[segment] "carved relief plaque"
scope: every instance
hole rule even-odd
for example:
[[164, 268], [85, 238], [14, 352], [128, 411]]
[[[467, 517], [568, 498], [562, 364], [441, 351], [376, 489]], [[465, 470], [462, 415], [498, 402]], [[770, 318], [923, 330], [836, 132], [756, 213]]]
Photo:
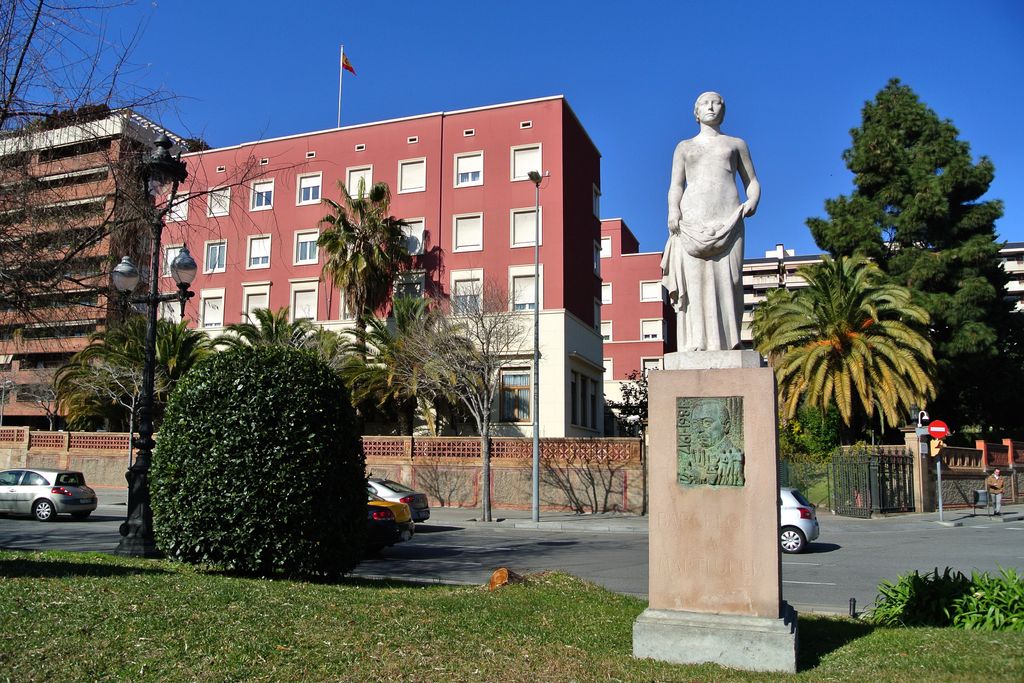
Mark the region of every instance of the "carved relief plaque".
[[684, 486], [745, 486], [744, 471], [743, 399], [739, 396], [732, 397], [676, 398], [677, 464], [677, 482]]

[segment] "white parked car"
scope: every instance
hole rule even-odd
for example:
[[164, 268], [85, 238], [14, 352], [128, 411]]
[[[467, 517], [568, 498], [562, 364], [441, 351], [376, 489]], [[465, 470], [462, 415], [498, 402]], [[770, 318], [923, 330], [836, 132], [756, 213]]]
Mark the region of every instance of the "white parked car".
[[819, 526], [816, 516], [815, 506], [810, 503], [798, 490], [790, 487], [782, 487], [780, 491], [780, 545], [783, 553], [800, 553], [805, 551], [808, 543], [817, 539], [819, 535]]
[[372, 493], [387, 501], [403, 503], [409, 506], [414, 522], [424, 522], [431, 516], [427, 497], [424, 493], [415, 491], [412, 489], [392, 480], [374, 477], [370, 477], [367, 481]]

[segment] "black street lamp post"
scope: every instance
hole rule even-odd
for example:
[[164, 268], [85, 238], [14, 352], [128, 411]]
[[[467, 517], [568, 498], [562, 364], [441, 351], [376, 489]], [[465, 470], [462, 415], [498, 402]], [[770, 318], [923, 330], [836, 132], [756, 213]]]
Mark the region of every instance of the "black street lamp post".
[[[120, 526], [121, 539], [115, 552], [120, 555], [143, 557], [159, 556], [154, 539], [148, 477], [153, 450], [155, 383], [157, 309], [161, 302], [175, 300], [179, 301], [183, 317], [187, 300], [195, 294], [188, 289], [197, 271], [196, 263], [185, 247], [172, 262], [170, 270], [178, 286], [178, 292], [160, 295], [159, 290], [161, 236], [165, 215], [172, 205], [179, 185], [188, 176], [185, 163], [169, 154], [172, 142], [162, 134], [155, 142], [156, 149], [143, 164], [142, 171], [146, 190], [154, 202], [151, 230], [151, 254], [148, 295], [129, 299], [130, 294], [138, 284], [141, 274], [127, 255], [112, 271], [113, 286], [122, 294], [124, 303], [147, 304], [147, 321], [143, 375], [143, 388], [139, 409], [139, 437], [132, 441], [137, 450], [136, 457], [126, 474], [128, 485], [128, 505], [126, 521]], [[170, 185], [169, 199], [161, 210], [154, 207]]]

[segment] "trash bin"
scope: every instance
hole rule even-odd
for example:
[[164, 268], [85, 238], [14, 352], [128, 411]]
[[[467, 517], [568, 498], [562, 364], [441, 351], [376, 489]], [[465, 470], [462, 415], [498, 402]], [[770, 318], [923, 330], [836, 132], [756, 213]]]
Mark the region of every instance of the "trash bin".
[[981, 507], [988, 508], [989, 502], [989, 495], [986, 489], [980, 489], [978, 490], [974, 490], [973, 495], [972, 514], [975, 514], [976, 508]]

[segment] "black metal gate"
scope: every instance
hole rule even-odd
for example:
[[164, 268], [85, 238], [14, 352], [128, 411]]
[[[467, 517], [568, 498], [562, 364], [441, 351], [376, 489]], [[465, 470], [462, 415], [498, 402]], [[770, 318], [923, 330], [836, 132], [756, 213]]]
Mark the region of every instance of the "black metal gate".
[[901, 447], [880, 447], [841, 448], [833, 456], [829, 469], [830, 506], [837, 514], [854, 517], [869, 518], [873, 514], [914, 511], [913, 480], [913, 455]]

